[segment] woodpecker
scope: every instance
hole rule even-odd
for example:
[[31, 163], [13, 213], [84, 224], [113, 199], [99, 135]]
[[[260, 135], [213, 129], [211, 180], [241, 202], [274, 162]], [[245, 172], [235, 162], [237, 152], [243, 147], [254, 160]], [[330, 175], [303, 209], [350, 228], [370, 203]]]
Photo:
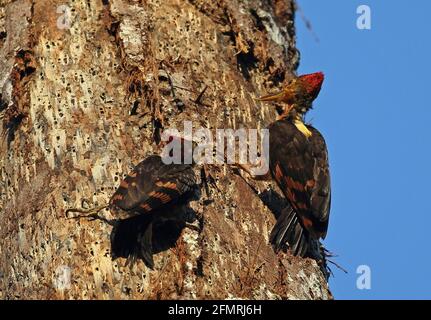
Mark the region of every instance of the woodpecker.
[[[275, 180], [288, 202], [288, 206], [283, 209], [270, 235], [270, 242], [276, 252], [289, 248], [294, 255], [305, 256], [313, 240], [324, 239], [327, 233], [331, 200], [330, 175], [328, 161], [328, 154], [325, 140], [318, 130], [309, 125], [304, 123], [304, 116], [312, 107], [312, 102], [318, 97], [324, 78], [323, 73], [318, 72], [297, 77], [290, 81], [284, 89], [280, 92], [258, 98], [258, 100], [268, 102], [276, 102], [280, 104], [277, 110], [279, 114], [277, 120], [268, 126], [269, 134], [269, 165], [270, 177]], [[241, 165], [242, 169], [251, 174], [250, 167]]]
[[[154, 268], [153, 253], [153, 229], [156, 224], [161, 224], [168, 221], [180, 223], [185, 223], [187, 219], [187, 204], [196, 195], [197, 187], [197, 180], [192, 164], [165, 164], [162, 157], [158, 155], [151, 155], [138, 164], [121, 182], [118, 188], [112, 196], [108, 205], [86, 211], [77, 209], [70, 209], [66, 211], [66, 217], [68, 212], [77, 212], [86, 213], [85, 216], [77, 216], [72, 218], [80, 218], [85, 217], [95, 219], [100, 219], [114, 226], [111, 235], [111, 244], [112, 258], [120, 257], [127, 257], [127, 263], [132, 264], [138, 259], [142, 259], [148, 267]], [[112, 222], [99, 216], [97, 212], [107, 207], [116, 219]], [[182, 143], [181, 152], [185, 152], [184, 142]], [[171, 136], [169, 142], [173, 141]]]

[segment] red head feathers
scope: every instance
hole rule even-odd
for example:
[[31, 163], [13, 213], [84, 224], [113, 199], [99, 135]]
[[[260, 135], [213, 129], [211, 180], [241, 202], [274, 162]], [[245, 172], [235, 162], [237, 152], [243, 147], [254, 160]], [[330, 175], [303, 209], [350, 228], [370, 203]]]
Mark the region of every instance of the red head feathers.
[[308, 74], [299, 76], [298, 79], [302, 82], [306, 89], [307, 92], [311, 97], [313, 101], [318, 95], [320, 91], [322, 84], [324, 80], [324, 74], [321, 72], [315, 72], [317, 73]]

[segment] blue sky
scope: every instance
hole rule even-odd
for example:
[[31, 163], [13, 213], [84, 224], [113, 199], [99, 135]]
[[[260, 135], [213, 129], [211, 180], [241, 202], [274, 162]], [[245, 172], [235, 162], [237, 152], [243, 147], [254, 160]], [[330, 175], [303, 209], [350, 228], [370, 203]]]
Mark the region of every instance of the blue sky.
[[[429, 235], [431, 223], [431, 189], [429, 184], [431, 167], [431, 145], [430, 141], [431, 117], [430, 99], [431, 89], [431, 24], [430, 19], [431, 1], [413, 0], [407, 3], [401, 0], [358, 1], [350, 0], [297, 0], [304, 14], [310, 22], [320, 42], [317, 42], [298, 14], [296, 19], [298, 48], [301, 52], [300, 74], [322, 70], [326, 76], [321, 93], [307, 119], [324, 134], [329, 148], [332, 179], [332, 207], [329, 231], [325, 244], [327, 248], [340, 256], [335, 260], [350, 272], [346, 275], [334, 267], [335, 277], [330, 280], [330, 286], [336, 299], [431, 299], [431, 255]], [[371, 269], [371, 290], [358, 290], [356, 286], [356, 268], [360, 265], [368, 265]], [[356, 28], [357, 7], [364, 4], [371, 8], [371, 30], [360, 30]]]

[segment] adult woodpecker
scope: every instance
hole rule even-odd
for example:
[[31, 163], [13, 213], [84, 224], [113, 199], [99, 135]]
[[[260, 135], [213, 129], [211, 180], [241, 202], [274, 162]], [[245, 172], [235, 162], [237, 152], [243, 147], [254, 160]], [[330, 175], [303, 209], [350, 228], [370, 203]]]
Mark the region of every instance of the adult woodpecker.
[[[153, 226], [168, 221], [183, 223], [187, 220], [187, 204], [196, 195], [196, 176], [193, 169], [193, 164], [165, 164], [161, 156], [157, 155], [151, 155], [138, 164], [125, 178], [112, 196], [108, 205], [100, 207], [87, 211], [76, 209], [70, 209], [66, 211], [66, 217], [68, 212], [77, 212], [86, 213], [85, 216], [78, 216], [72, 218], [80, 218], [84, 217], [103, 220], [114, 226], [111, 235], [111, 249], [114, 260], [117, 256], [124, 256], [128, 258], [128, 263], [133, 263], [138, 259], [142, 259], [148, 267], [153, 268]], [[107, 207], [115, 218], [114, 222], [98, 216], [98, 211]], [[180, 139], [182, 156], [187, 152], [183, 139]], [[168, 141], [172, 142], [173, 138]]]
[[[304, 123], [304, 117], [319, 93], [324, 79], [323, 73], [318, 72], [311, 74], [303, 75], [292, 79], [281, 92], [261, 97], [257, 100], [280, 103], [278, 110], [279, 116], [276, 121], [269, 125], [269, 169], [271, 176], [278, 184], [289, 204], [281, 213], [270, 235], [270, 241], [276, 251], [288, 247], [294, 255], [305, 256], [312, 240], [318, 240], [325, 237], [327, 233], [331, 201], [330, 176], [328, 162], [328, 154], [324, 138], [316, 128]], [[251, 174], [250, 167], [241, 166], [245, 170]]]

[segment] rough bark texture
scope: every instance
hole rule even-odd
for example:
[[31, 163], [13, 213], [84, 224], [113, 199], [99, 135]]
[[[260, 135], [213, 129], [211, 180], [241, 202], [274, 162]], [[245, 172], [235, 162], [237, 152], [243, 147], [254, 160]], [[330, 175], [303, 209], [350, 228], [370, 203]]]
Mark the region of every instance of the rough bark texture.
[[[6, 299], [28, 298], [109, 299], [187, 298], [324, 299], [331, 298], [326, 282], [315, 261], [293, 257], [283, 253], [276, 255], [268, 244], [268, 235], [275, 222], [274, 215], [256, 191], [275, 190], [265, 194], [277, 195], [274, 183], [247, 181], [227, 166], [209, 168], [216, 185], [209, 185], [210, 195], [203, 191], [201, 197], [189, 205], [197, 213], [199, 230], [183, 229], [174, 246], [155, 255], [155, 270], [150, 270], [140, 261], [130, 269], [122, 258], [110, 261], [110, 226], [99, 221], [68, 220], [63, 217], [66, 208], [87, 208], [107, 202], [122, 178], [137, 163], [154, 152], [160, 128], [181, 127], [184, 120], [192, 120], [195, 127], [220, 128], [262, 128], [275, 119], [275, 110], [269, 106], [262, 106], [252, 98], [281, 86], [294, 72], [298, 63], [293, 20], [294, 6], [292, 0], [220, 0], [216, 1], [186, 0], [0, 0], [0, 101], [2, 138], [0, 156], [0, 297]], [[58, 7], [65, 4], [71, 9], [70, 28], [63, 29], [56, 26], [62, 14]], [[66, 270], [70, 271], [70, 284], [62, 285], [60, 279]], [[198, 104], [194, 100], [208, 86]], [[169, 77], [177, 88], [170, 90]]]

